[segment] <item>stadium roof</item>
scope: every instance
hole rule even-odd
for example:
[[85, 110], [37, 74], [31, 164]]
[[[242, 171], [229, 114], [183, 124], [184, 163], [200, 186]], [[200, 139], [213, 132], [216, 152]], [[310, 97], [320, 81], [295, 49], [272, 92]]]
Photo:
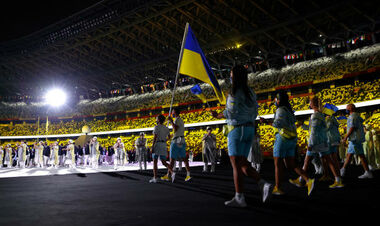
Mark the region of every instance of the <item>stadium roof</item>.
[[272, 65], [280, 64], [285, 54], [301, 51], [311, 45], [322, 45], [329, 41], [340, 41], [362, 34], [377, 31], [380, 12], [379, 5], [370, 1], [282, 0], [132, 0], [125, 1], [115, 0], [103, 0], [90, 7], [42, 29], [20, 38], [0, 43], [0, 95], [27, 95], [34, 94], [40, 89], [55, 83], [63, 83], [69, 89], [76, 88], [84, 92], [120, 88], [171, 79], [175, 76], [179, 51], [186, 22], [190, 23], [212, 67], [221, 71], [237, 62], [252, 62], [258, 59], [265, 59]]

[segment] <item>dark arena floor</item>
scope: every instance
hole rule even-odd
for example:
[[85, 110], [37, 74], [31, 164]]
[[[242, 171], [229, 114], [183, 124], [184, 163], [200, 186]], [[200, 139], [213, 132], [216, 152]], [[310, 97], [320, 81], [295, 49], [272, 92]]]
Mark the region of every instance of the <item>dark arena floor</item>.
[[[245, 194], [248, 208], [241, 209], [224, 207], [224, 202], [232, 197], [234, 193], [231, 168], [228, 164], [218, 165], [216, 174], [202, 173], [202, 167], [192, 168], [192, 181], [184, 182], [185, 171], [178, 173], [175, 182], [160, 182], [154, 185], [148, 182], [152, 175], [152, 171], [144, 172], [131, 171], [123, 172], [26, 177], [0, 179], [0, 225], [102, 225], [334, 225], [352, 225], [357, 222], [367, 224], [378, 218], [380, 199], [380, 170], [374, 172], [374, 179], [360, 180], [356, 178], [362, 173], [362, 168], [358, 166], [351, 166], [347, 171], [347, 175], [344, 179], [345, 188], [333, 190], [328, 188], [328, 182], [317, 182], [313, 193], [308, 198], [306, 188], [297, 188], [285, 181], [283, 190], [287, 193], [282, 196], [273, 196], [268, 203], [261, 203], [261, 198], [258, 188], [252, 179], [247, 179], [245, 184], [246, 190]], [[262, 177], [270, 182], [274, 182], [274, 168], [271, 160], [266, 160], [263, 165]], [[160, 170], [161, 175], [165, 172]]]

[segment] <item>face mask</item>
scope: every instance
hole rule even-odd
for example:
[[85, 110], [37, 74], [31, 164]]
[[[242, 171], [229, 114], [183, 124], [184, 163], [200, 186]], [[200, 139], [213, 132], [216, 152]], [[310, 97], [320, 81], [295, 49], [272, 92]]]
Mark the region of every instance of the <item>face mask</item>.
[[233, 83], [232, 78], [233, 77], [229, 77], [231, 85]]
[[274, 103], [274, 104], [277, 108], [278, 106], [278, 104], [276, 100]]
[[346, 109], [346, 111], [345, 109], [346, 114], [350, 114], [350, 111]]

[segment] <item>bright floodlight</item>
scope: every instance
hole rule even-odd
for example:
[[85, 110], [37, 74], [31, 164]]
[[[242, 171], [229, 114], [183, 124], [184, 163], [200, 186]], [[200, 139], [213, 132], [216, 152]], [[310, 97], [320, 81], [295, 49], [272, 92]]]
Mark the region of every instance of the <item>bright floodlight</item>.
[[47, 93], [45, 97], [46, 99], [46, 103], [47, 103], [52, 106], [57, 107], [63, 105], [66, 101], [66, 95], [62, 90], [58, 89], [52, 89]]

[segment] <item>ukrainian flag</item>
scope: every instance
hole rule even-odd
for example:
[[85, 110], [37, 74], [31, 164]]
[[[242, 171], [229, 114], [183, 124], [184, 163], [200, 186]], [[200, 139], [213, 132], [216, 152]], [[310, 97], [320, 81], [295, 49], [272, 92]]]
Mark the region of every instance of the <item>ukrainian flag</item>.
[[329, 115], [333, 115], [335, 113], [339, 110], [337, 106], [336, 108], [336, 106], [332, 104], [326, 103], [323, 108], [322, 113]]
[[199, 45], [197, 40], [189, 25], [187, 23], [186, 28], [187, 32], [185, 34], [184, 42], [182, 52], [181, 50], [182, 55], [180, 58], [179, 73], [185, 75], [195, 78], [208, 84], [212, 86], [220, 103], [224, 105], [226, 104], [226, 100], [224, 95], [212, 70], [202, 50]]
[[341, 116], [337, 118], [338, 122], [342, 124], [343, 122], [343, 124], [346, 123], [347, 123], [347, 117], [343, 116]]
[[198, 98], [202, 100], [203, 103], [207, 103], [207, 99], [203, 93], [202, 94], [202, 90], [200, 86], [198, 85], [200, 84], [196, 84], [195, 86], [190, 89], [192, 93], [198, 97]]

